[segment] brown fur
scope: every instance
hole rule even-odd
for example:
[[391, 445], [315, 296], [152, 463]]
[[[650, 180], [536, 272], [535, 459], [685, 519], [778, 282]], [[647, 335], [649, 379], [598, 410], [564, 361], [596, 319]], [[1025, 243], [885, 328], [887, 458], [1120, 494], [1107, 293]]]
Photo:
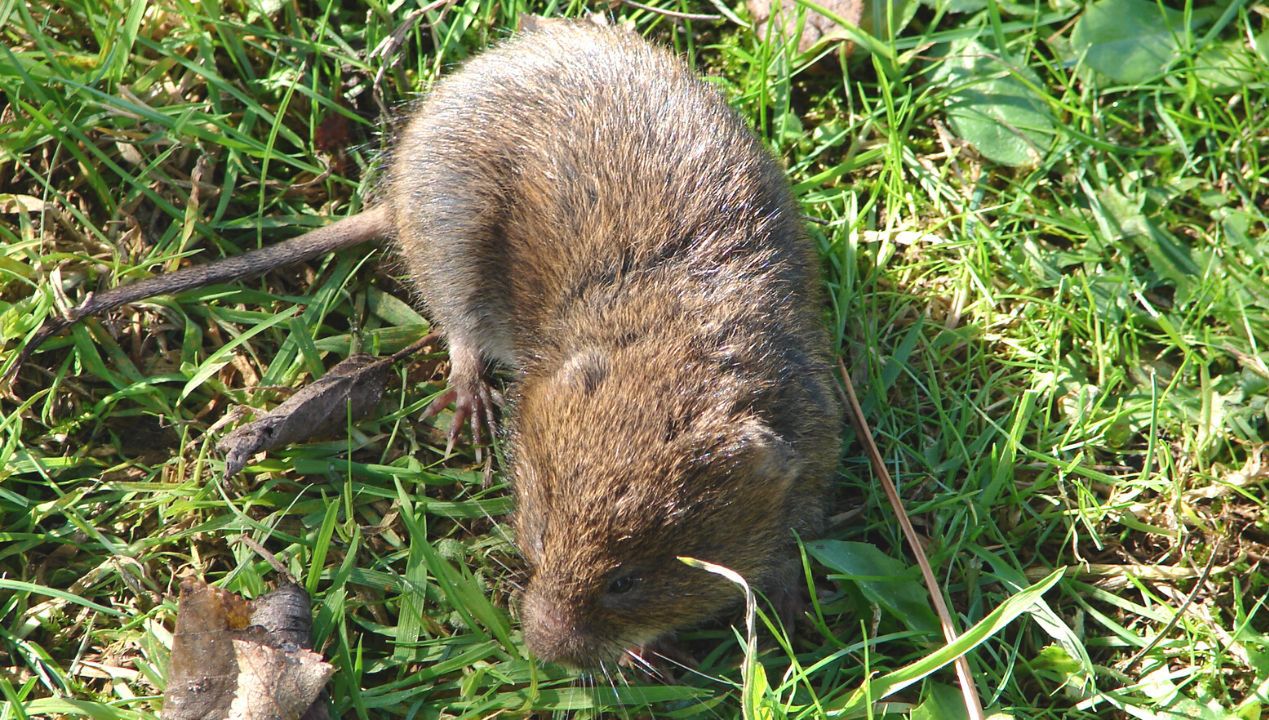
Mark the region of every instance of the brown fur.
[[[588, 666], [719, 613], [739, 595], [726, 583], [674, 560], [682, 554], [720, 563], [773, 590], [793, 558], [792, 530], [813, 534], [821, 523], [823, 489], [835, 466], [840, 424], [826, 359], [827, 339], [820, 320], [816, 262], [780, 168], [722, 99], [676, 58], [621, 30], [567, 24], [546, 26], [483, 53], [438, 85], [400, 137], [386, 192], [401, 254], [433, 319], [446, 331], [453, 359], [451, 383], [462, 391], [478, 388], [484, 363], [497, 360], [517, 373], [508, 436], [516, 499], [515, 531], [533, 571], [521, 604], [526, 642], [543, 659]], [[624, 592], [606, 591], [622, 575], [635, 578]]]

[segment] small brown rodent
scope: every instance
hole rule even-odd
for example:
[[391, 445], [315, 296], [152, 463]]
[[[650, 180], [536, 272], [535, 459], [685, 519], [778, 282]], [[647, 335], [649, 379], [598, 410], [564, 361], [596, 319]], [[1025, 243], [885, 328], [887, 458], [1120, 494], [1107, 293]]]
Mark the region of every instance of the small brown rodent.
[[397, 142], [387, 191], [399, 249], [431, 314], [447, 334], [453, 364], [450, 381], [460, 396], [475, 397], [484, 360], [515, 369], [508, 437], [517, 540], [532, 570], [520, 604], [526, 643], [542, 659], [589, 667], [717, 614], [740, 596], [726, 581], [675, 560], [683, 554], [727, 566], [768, 590], [779, 590], [796, 566], [792, 530], [814, 534], [823, 519], [823, 490], [836, 465], [840, 420], [828, 367], [828, 339], [822, 323], [817, 262], [781, 168], [719, 95], [677, 58], [622, 30], [563, 23], [526, 34], [482, 54], [439, 84]]
[[[690, 556], [727, 566], [769, 592], [785, 592], [797, 569], [793, 532], [815, 534], [822, 522], [824, 489], [836, 466], [841, 414], [833, 393], [827, 334], [822, 323], [817, 261], [781, 168], [719, 95], [677, 58], [626, 31], [578, 23], [550, 23], [486, 51], [437, 84], [396, 141], [380, 206], [315, 233], [240, 258], [236, 274], [204, 268], [197, 278], [176, 282], [181, 273], [154, 279], [168, 292], [255, 272], [383, 235], [392, 236], [428, 312], [448, 337], [452, 362], [449, 399], [475, 418], [488, 411], [484, 364], [495, 361], [513, 372], [507, 431], [509, 468], [517, 501], [514, 529], [531, 571], [520, 605], [526, 643], [540, 659], [591, 667], [720, 613], [740, 596], [727, 582], [675, 559]], [[141, 298], [133, 285], [98, 298], [116, 304]]]

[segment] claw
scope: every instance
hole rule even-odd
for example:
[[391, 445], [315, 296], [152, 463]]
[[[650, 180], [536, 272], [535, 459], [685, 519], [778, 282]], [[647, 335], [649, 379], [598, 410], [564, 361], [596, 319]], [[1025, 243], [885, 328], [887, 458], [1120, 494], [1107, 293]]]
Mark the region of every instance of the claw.
[[488, 383], [482, 383], [480, 390], [482, 399], [483, 415], [483, 420], [488, 431], [490, 440], [496, 435], [496, 421], [494, 411], [495, 405], [501, 408], [502, 404], [501, 395], [493, 392]]
[[492, 395], [488, 385], [482, 380], [478, 380], [474, 387], [466, 383], [462, 385], [452, 385], [435, 398], [418, 418], [423, 421], [432, 418], [451, 405], [454, 407], [452, 423], [447, 434], [446, 457], [451, 454], [465, 425], [470, 425], [473, 441], [476, 445], [476, 461], [483, 459], [480, 445], [486, 442], [487, 437], [492, 437], [495, 426]]
[[419, 418], [421, 420], [426, 420], [436, 415], [450, 405], [454, 403], [457, 398], [458, 393], [455, 388], [450, 387], [437, 396], [422, 413]]

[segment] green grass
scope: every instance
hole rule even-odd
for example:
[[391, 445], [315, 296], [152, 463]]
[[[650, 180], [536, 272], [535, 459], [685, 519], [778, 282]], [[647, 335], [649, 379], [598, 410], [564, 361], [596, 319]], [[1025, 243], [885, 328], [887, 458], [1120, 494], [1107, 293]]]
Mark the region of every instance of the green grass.
[[[1005, 608], [1014, 617], [968, 652], [985, 705], [1018, 718], [1262, 718], [1269, 709], [1267, 445], [1269, 431], [1269, 13], [1253, 2], [1201, 5], [1135, 3], [1143, 28], [1113, 14], [1126, 0], [1089, 9], [1063, 0], [1027, 5], [962, 0], [909, 6], [867, 52], [810, 62], [728, 20], [682, 22], [625, 6], [613, 13], [707, 72], [787, 164], [824, 259], [831, 325], [880, 445], [962, 630]], [[340, 717], [739, 717], [743, 704], [775, 717], [818, 717], [844, 708], [858, 689], [910, 671], [918, 680], [884, 701], [915, 718], [959, 718], [951, 668], [932, 669], [943, 642], [906, 546], [857, 441], [847, 440], [836, 494], [841, 521], [826, 540], [808, 545], [807, 569], [818, 596], [791, 639], [759, 634], [763, 673], [742, 674], [743, 645], [725, 624], [687, 633], [699, 670], [660, 682], [635, 674], [579, 678], [525, 657], [511, 599], [519, 565], [508, 531], [509, 493], [495, 462], [491, 483], [467, 447], [443, 459], [443, 429], [410, 421], [439, 389], [439, 355], [401, 370], [381, 409], [339, 438], [275, 452], [226, 483], [211, 445], [237, 406], [268, 407], [357, 348], [385, 355], [426, 331], [394, 264], [366, 248], [248, 282], [156, 299], [88, 321], [48, 343], [20, 373], [0, 418], [0, 716], [150, 717], [158, 711], [179, 575], [191, 572], [248, 597], [266, 592], [276, 574], [239, 536], [268, 548], [313, 594], [317, 646], [338, 669], [328, 689]], [[520, 11], [577, 15], [582, 5], [459, 2], [406, 21], [415, 4], [121, 2], [0, 3], [0, 371], [41, 320], [90, 291], [271, 242], [368, 203], [394, 118], [437, 75], [510, 32]], [[1038, 605], [1009, 599], [1059, 566], [1068, 570]], [[663, 6], [710, 15], [713, 3]]]

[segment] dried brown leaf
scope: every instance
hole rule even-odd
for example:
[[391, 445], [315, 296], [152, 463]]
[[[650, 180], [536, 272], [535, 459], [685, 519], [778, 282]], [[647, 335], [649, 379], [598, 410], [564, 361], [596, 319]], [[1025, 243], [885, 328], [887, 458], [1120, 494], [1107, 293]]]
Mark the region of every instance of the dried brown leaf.
[[163, 717], [167, 720], [213, 720], [226, 717], [232, 699], [238, 671], [232, 648], [234, 633], [246, 627], [250, 617], [249, 605], [240, 598], [223, 590], [209, 586], [195, 578], [185, 578], [181, 584], [178, 614], [165, 692]]
[[225, 455], [225, 478], [237, 475], [255, 453], [279, 446], [303, 441], [329, 433], [344, 424], [349, 417], [356, 420], [377, 406], [384, 389], [393, 358], [377, 359], [369, 355], [359, 354], [350, 356], [333, 367], [320, 379], [304, 388], [270, 412], [232, 432], [218, 443], [217, 449]]
[[311, 605], [305, 590], [289, 582], [252, 603], [191, 577], [182, 581], [177, 622], [162, 715], [167, 720], [218, 720], [224, 718], [325, 718], [325, 703], [316, 702], [334, 669], [310, 649]]
[[239, 672], [236, 691], [227, 716], [231, 720], [261, 720], [298, 719], [315, 700], [334, 671], [333, 667], [322, 660], [321, 656], [311, 650], [299, 649], [286, 651], [250, 641], [234, 640], [233, 647]]
[[[766, 37], [767, 32], [776, 32], [778, 37], [793, 37], [798, 30], [798, 5], [791, 0], [747, 0], [747, 7], [755, 22], [755, 29], [759, 37]], [[822, 42], [849, 41], [846, 31], [835, 22], [824, 15], [809, 8], [805, 12], [805, 20], [798, 43], [798, 52], [806, 53]], [[840, 17], [858, 26], [863, 18], [864, 0], [816, 0], [818, 4]]]

